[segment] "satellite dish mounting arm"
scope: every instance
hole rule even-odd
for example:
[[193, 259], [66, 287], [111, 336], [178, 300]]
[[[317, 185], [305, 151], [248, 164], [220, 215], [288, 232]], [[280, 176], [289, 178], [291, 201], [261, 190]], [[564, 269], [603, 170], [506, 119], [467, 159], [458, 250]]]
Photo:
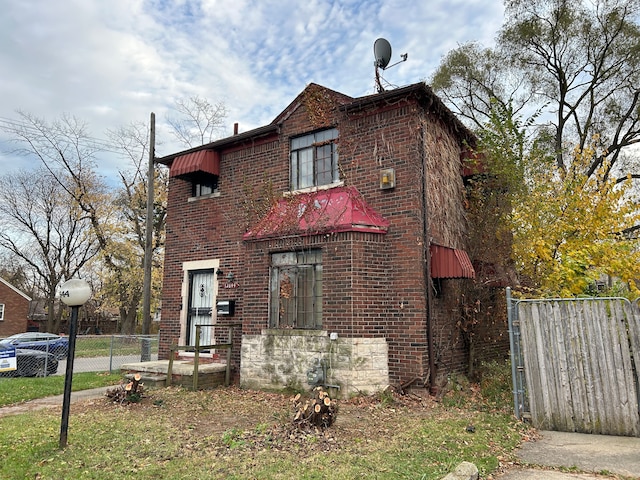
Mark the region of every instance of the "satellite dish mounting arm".
[[376, 86], [379, 94], [384, 91], [381, 82], [381, 78], [379, 73], [379, 69], [385, 70], [394, 66], [407, 60], [408, 54], [406, 53], [401, 55], [402, 60], [394, 64], [389, 66], [390, 58], [391, 60], [392, 51], [390, 43], [385, 38], [378, 38], [374, 43], [374, 52], [375, 60], [374, 64], [375, 70], [375, 76]]

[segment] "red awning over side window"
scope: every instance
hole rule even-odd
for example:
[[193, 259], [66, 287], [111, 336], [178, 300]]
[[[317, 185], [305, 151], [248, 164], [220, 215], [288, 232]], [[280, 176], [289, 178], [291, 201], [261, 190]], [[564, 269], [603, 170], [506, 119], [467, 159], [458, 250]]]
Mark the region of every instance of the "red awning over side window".
[[200, 172], [218, 176], [220, 168], [220, 156], [218, 152], [213, 150], [201, 150], [176, 157], [170, 167], [170, 176], [175, 177], [198, 173]]
[[431, 263], [431, 278], [475, 278], [475, 271], [467, 253], [465, 251], [446, 247], [438, 245], [430, 245]]

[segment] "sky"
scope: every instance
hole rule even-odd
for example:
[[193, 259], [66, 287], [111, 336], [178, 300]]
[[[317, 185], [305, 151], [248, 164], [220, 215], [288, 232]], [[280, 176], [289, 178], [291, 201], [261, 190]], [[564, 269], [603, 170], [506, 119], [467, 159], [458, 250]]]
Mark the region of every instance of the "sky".
[[[461, 44], [472, 41], [491, 46], [503, 19], [502, 0], [233, 0], [0, 0], [0, 125], [20, 120], [18, 109], [50, 122], [69, 114], [87, 124], [89, 136], [104, 140], [106, 132], [133, 123], [148, 122], [152, 111], [156, 117], [157, 158], [185, 149], [172, 138], [166, 124], [176, 100], [197, 96], [213, 103], [224, 102], [228, 112], [220, 137], [230, 136], [237, 121], [240, 133], [269, 123], [310, 83], [316, 83], [353, 97], [375, 94], [373, 44], [378, 37], [386, 38], [393, 48], [392, 65], [406, 52], [409, 59], [381, 73], [388, 84], [399, 87], [429, 79], [445, 54]], [[15, 146], [6, 134], [0, 131], [0, 174], [37, 165], [37, 159], [15, 156]], [[117, 177], [117, 170], [128, 168], [128, 161], [112, 152], [98, 156], [98, 172], [109, 179]]]

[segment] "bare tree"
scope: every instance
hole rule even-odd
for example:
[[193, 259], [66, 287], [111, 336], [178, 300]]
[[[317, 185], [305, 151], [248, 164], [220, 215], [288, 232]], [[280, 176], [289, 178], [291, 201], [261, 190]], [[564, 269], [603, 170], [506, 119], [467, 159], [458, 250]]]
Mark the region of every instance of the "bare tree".
[[[109, 268], [108, 277], [105, 281], [105, 292], [118, 306], [123, 324], [122, 328], [123, 332], [131, 333], [135, 327], [138, 311], [143, 294], [143, 279], [146, 230], [147, 175], [145, 167], [149, 147], [148, 124], [138, 123], [107, 132], [110, 142], [131, 163], [131, 169], [120, 171], [120, 186], [115, 193], [114, 204], [117, 208], [117, 220], [122, 229], [110, 238], [112, 248], [104, 252], [107, 264], [118, 268]], [[154, 170], [154, 210], [152, 239], [152, 297], [158, 302], [160, 291], [161, 274], [163, 262], [164, 232], [168, 183], [168, 173], [164, 170]], [[143, 333], [148, 333], [148, 323], [143, 320]]]
[[32, 276], [28, 270], [27, 266], [22, 263], [20, 259], [13, 254], [5, 250], [0, 249], [0, 277], [7, 281], [20, 290], [35, 299], [36, 293], [35, 285]]
[[48, 314], [47, 331], [56, 332], [60, 330], [61, 310], [56, 301], [56, 290], [61, 282], [76, 275], [98, 252], [98, 246], [92, 234], [90, 223], [84, 213], [71, 202], [68, 194], [61, 185], [62, 178], [54, 178], [44, 167], [33, 171], [22, 171], [0, 177], [0, 218], [3, 228], [0, 232], [0, 246], [21, 262], [23, 273], [28, 272], [36, 288], [46, 300]]
[[[103, 253], [113, 250], [110, 239], [118, 229], [116, 212], [111, 192], [102, 178], [96, 173], [95, 162], [95, 154], [99, 151], [105, 149], [105, 145], [98, 144], [89, 136], [85, 124], [74, 117], [63, 115], [60, 119], [49, 123], [33, 115], [23, 112], [19, 112], [22, 122], [14, 124], [9, 131], [14, 137], [15, 142], [18, 146], [16, 153], [35, 158], [40, 161], [41, 168], [62, 193], [66, 195], [65, 201], [70, 205], [83, 221], [83, 225], [88, 225], [92, 241], [101, 253], [105, 266], [115, 271], [119, 266], [110, 260], [110, 256]], [[71, 275], [78, 273], [78, 269], [67, 274]], [[70, 276], [63, 276], [60, 281]], [[75, 232], [65, 232], [70, 235]]]
[[173, 136], [186, 147], [189, 148], [212, 142], [216, 134], [222, 126], [223, 122], [227, 115], [227, 110], [225, 104], [221, 102], [213, 104], [206, 99], [196, 96], [192, 96], [187, 100], [181, 99], [175, 100], [175, 107], [178, 117], [171, 117], [167, 118]]
[[[135, 331], [142, 294], [142, 279], [146, 224], [147, 174], [143, 167], [149, 151], [148, 125], [133, 124], [108, 133], [108, 143], [94, 141], [89, 135], [85, 124], [74, 117], [66, 115], [50, 123], [29, 113], [18, 112], [22, 120], [5, 128], [14, 138], [18, 146], [16, 153], [33, 157], [39, 160], [43, 170], [58, 186], [86, 224], [90, 225], [91, 236], [101, 254], [93, 261], [101, 266], [101, 295], [119, 309], [122, 331], [129, 334]], [[213, 104], [197, 96], [189, 100], [176, 102], [176, 110], [184, 119], [173, 121], [174, 134], [188, 146], [210, 141], [227, 113], [223, 103]], [[155, 197], [154, 202], [152, 287], [155, 299], [159, 298], [162, 266], [168, 173], [160, 169], [154, 174]], [[106, 149], [118, 149], [133, 167], [119, 172], [121, 186], [113, 191], [96, 172], [95, 153]], [[15, 250], [25, 247], [16, 243]], [[59, 281], [69, 277], [59, 277]]]

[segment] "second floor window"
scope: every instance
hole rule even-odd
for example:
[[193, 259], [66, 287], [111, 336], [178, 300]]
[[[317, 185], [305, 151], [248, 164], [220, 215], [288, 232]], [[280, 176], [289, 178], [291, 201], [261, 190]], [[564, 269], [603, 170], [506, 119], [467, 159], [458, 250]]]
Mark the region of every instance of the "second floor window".
[[291, 190], [297, 190], [311, 187], [331, 184], [339, 180], [337, 146], [335, 142], [338, 136], [338, 130], [334, 128], [291, 139]]
[[198, 197], [210, 195], [218, 191], [218, 176], [202, 176], [194, 181], [192, 184], [192, 197]]

